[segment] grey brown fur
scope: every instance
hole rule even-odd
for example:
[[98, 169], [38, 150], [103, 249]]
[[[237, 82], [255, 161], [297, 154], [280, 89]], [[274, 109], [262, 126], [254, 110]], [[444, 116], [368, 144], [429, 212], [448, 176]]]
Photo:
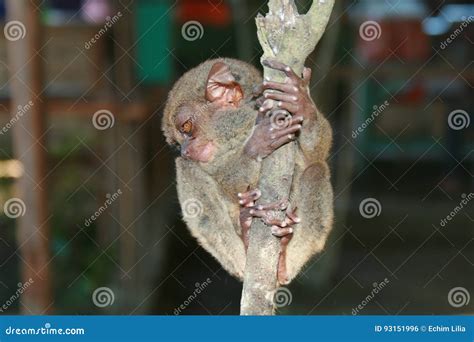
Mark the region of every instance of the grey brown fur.
[[[163, 117], [163, 130], [169, 144], [182, 144], [181, 134], [175, 124], [176, 115], [182, 106], [190, 106], [195, 109], [201, 131], [216, 144], [216, 152], [212, 161], [206, 163], [194, 161], [180, 157], [176, 158], [178, 196], [182, 206], [184, 219], [192, 234], [206, 250], [210, 252], [228, 272], [242, 280], [245, 267], [246, 254], [239, 219], [240, 208], [237, 193], [246, 191], [248, 186], [255, 187], [260, 176], [261, 160], [246, 153], [246, 147], [255, 129], [258, 115], [253, 92], [255, 87], [262, 83], [261, 74], [251, 65], [232, 59], [209, 60], [189, 71], [178, 80], [169, 94]], [[329, 124], [322, 114], [315, 110], [313, 117], [305, 120], [299, 136], [294, 178], [289, 200], [292, 207], [297, 207], [301, 223], [295, 226], [293, 235], [288, 246], [286, 262], [289, 282], [296, 276], [307, 261], [316, 253], [323, 249], [333, 221], [333, 197], [327, 160], [332, 141], [332, 132]], [[207, 77], [211, 68], [217, 62], [223, 62], [227, 64], [242, 88], [244, 97], [239, 108], [213, 111], [206, 102], [204, 95]], [[187, 215], [184, 205], [191, 202], [198, 202], [202, 208], [200, 215]]]

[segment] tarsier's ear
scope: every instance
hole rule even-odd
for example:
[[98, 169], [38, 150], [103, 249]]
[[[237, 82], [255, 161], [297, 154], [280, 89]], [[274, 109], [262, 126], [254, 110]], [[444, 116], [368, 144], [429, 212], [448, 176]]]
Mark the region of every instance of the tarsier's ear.
[[216, 103], [224, 107], [237, 107], [243, 97], [243, 92], [241, 87], [232, 74], [228, 65], [222, 62], [216, 62], [212, 67], [209, 73], [206, 85], [205, 99], [213, 103]]

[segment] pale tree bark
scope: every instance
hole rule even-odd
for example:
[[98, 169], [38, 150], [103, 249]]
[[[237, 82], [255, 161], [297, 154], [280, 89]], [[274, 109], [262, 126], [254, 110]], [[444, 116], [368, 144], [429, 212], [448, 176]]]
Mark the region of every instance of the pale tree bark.
[[[331, 13], [335, 0], [313, 0], [313, 4], [307, 14], [299, 15], [293, 0], [269, 0], [269, 13], [264, 17], [259, 15], [256, 19], [258, 37], [264, 52], [261, 61], [268, 59], [279, 61], [291, 67], [296, 73], [301, 75], [304, 67], [305, 60], [314, 49], [323, 34]], [[241, 303], [241, 315], [274, 315], [274, 296], [278, 288], [277, 279], [277, 269], [280, 247], [279, 240], [271, 234], [271, 229], [260, 220], [254, 220], [251, 227]], [[258, 186], [262, 193], [259, 203], [271, 203], [288, 199], [293, 176], [296, 143], [290, 143], [274, 152], [264, 160], [260, 180]], [[268, 68], [264, 64], [264, 78], [272, 81], [281, 82], [285, 79], [284, 73]], [[274, 214], [284, 218], [284, 212]], [[278, 113], [279, 118], [289, 113]]]

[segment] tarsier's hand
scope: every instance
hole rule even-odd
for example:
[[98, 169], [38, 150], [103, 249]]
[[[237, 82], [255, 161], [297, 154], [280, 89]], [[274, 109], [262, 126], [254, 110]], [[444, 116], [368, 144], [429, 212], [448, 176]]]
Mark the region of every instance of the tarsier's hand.
[[265, 81], [263, 83], [263, 88], [265, 90], [263, 97], [263, 103], [259, 110], [262, 114], [273, 108], [285, 109], [295, 117], [301, 116], [305, 119], [311, 119], [317, 111], [316, 107], [310, 95], [309, 89], [309, 85], [311, 77], [311, 68], [304, 68], [303, 74], [303, 78], [299, 77], [290, 67], [280, 62], [270, 60], [266, 60], [262, 63], [268, 67], [274, 69], [279, 70], [285, 73], [287, 77], [284, 83]]
[[252, 135], [246, 144], [245, 151], [249, 156], [258, 160], [265, 158], [280, 147], [295, 139], [296, 132], [299, 132], [302, 126], [303, 116], [292, 118], [290, 123], [283, 128], [277, 124], [270, 117], [266, 116], [256, 124]]

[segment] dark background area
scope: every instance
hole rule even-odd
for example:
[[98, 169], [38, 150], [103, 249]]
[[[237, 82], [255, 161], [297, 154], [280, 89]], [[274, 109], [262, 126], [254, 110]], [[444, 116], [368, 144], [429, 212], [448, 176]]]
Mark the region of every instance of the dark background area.
[[[41, 95], [46, 117], [44, 150], [46, 170], [42, 185], [47, 189], [48, 235], [44, 237], [52, 290], [47, 308], [33, 306], [31, 300], [15, 299], [4, 313], [109, 314], [146, 314], [173, 315], [182, 304], [181, 314], [238, 314], [242, 286], [193, 240], [183, 223], [176, 195], [173, 161], [177, 153], [166, 145], [159, 126], [167, 91], [179, 75], [207, 59], [224, 56], [238, 58], [259, 66], [260, 50], [255, 32], [254, 16], [268, 11], [264, 1], [183, 0], [179, 1], [83, 1], [38, 1], [44, 37], [39, 52], [44, 78]], [[365, 304], [358, 314], [473, 314], [473, 299], [458, 308], [450, 304], [450, 290], [461, 286], [469, 296], [474, 294], [474, 201], [470, 200], [445, 224], [440, 223], [474, 193], [473, 113], [474, 6], [468, 1], [341, 1], [337, 2], [325, 35], [306, 65], [313, 69], [312, 91], [316, 103], [333, 125], [335, 139], [330, 161], [335, 192], [335, 227], [323, 253], [316, 256], [288, 288], [292, 302], [278, 309], [281, 314], [351, 314], [385, 278], [388, 284]], [[0, 236], [0, 307], [10, 299], [24, 280], [25, 269], [35, 273], [35, 266], [25, 261], [25, 237], [18, 233], [16, 220], [4, 214], [4, 204], [16, 195], [15, 184], [32, 171], [21, 167], [21, 157], [15, 151], [11, 132], [20, 126], [26, 115], [0, 138]], [[4, 127], [16, 111], [11, 103], [10, 82], [13, 76], [7, 56], [7, 39], [0, 34], [0, 127]], [[107, 287], [113, 292], [114, 302], [102, 309], [93, 304], [93, 292], [100, 287]], [[100, 131], [93, 125], [93, 115], [101, 109], [113, 112], [114, 126]], [[89, 226], [84, 223], [119, 188], [124, 193]], [[369, 197], [380, 204], [378, 215], [370, 219], [361, 214], [360, 203]], [[182, 31], [189, 21], [199, 22], [202, 37], [190, 39]], [[86, 45], [119, 11], [123, 15], [88, 49]], [[368, 22], [375, 22], [376, 38], [367, 37], [360, 29]], [[449, 114], [454, 112], [465, 120], [461, 127], [454, 127]], [[189, 301], [197, 286], [211, 279], [210, 284], [197, 296]], [[2, 27], [9, 22], [2, 5], [0, 12]], [[312, 1], [297, 0], [299, 8], [304, 11]], [[375, 117], [371, 114], [385, 102], [389, 105]], [[39, 296], [35, 291], [39, 278], [26, 293]], [[353, 133], [373, 116], [356, 138]]]

